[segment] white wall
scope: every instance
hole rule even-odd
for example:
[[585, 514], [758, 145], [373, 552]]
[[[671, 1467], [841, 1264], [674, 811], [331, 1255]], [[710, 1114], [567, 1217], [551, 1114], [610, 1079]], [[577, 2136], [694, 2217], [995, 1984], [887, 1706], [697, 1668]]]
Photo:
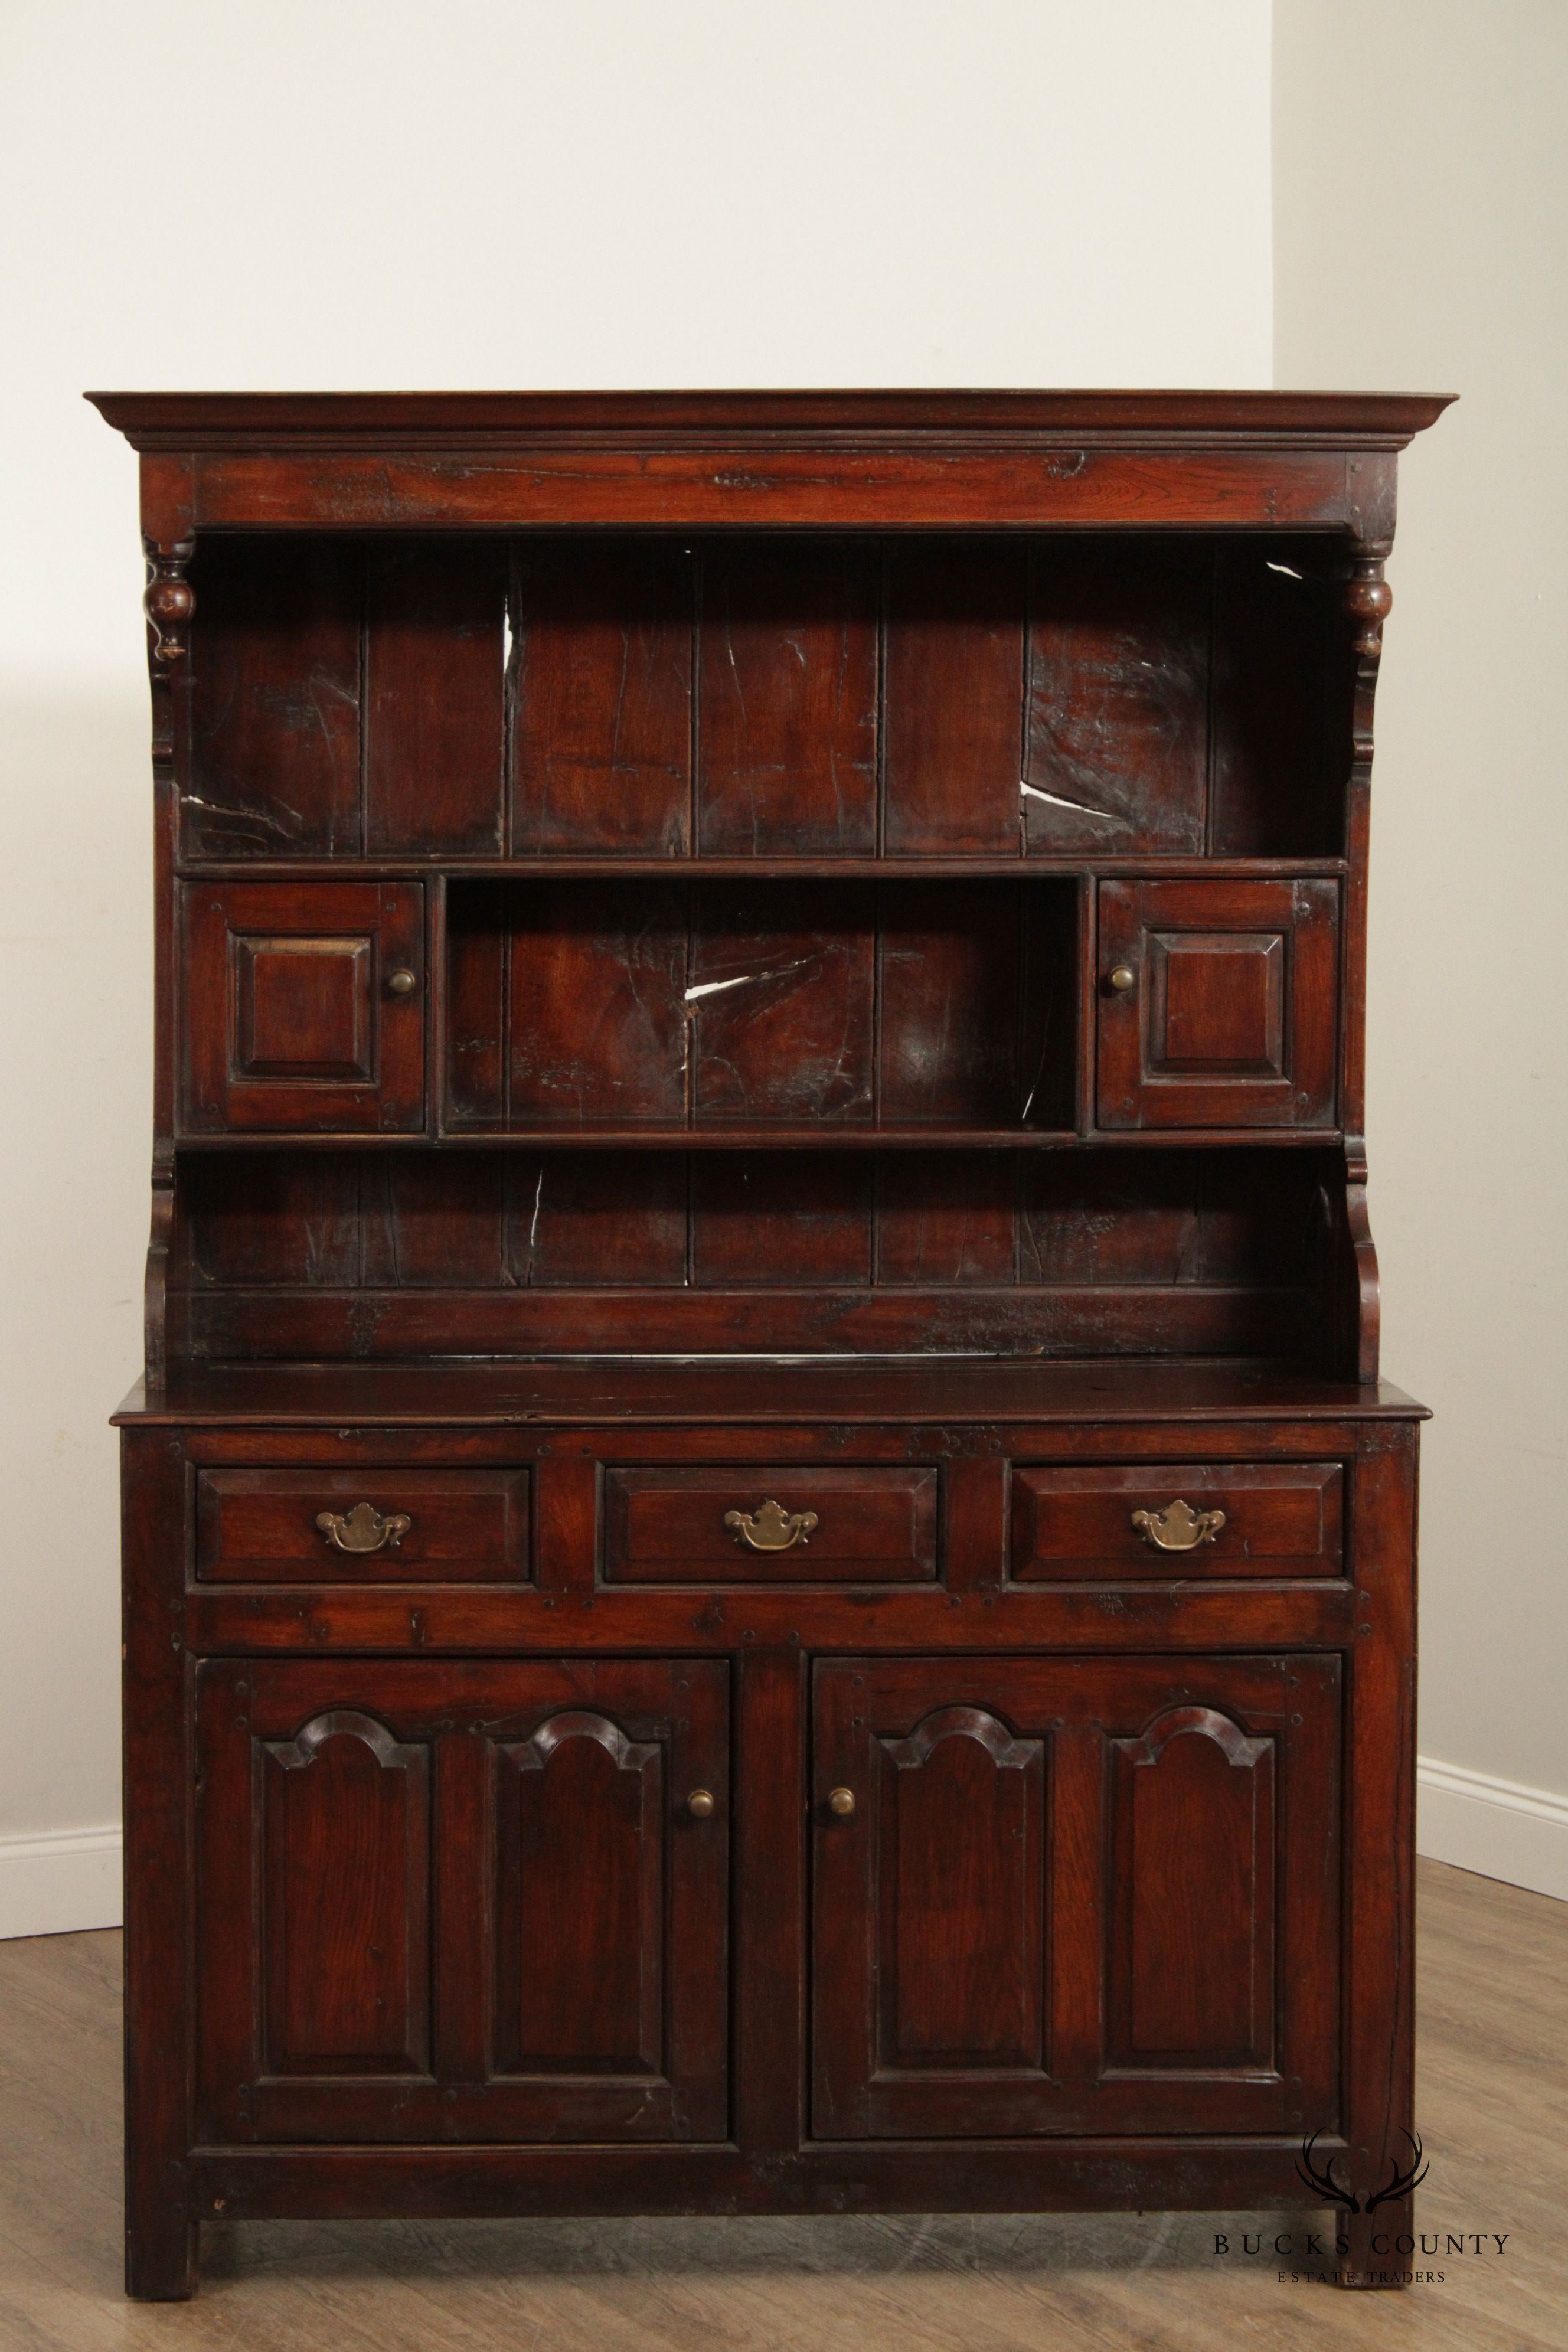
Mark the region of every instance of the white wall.
[[1568, 1527], [1563, 1414], [1568, 1404], [1568, 693], [1563, 689], [1568, 623], [1568, 9], [1553, 0], [1280, 0], [1276, 12], [1275, 139], [1277, 382], [1289, 385], [1458, 390], [1462, 402], [1405, 457], [1375, 757], [1368, 1080], [1373, 1221], [1384, 1283], [1384, 1369], [1437, 1410], [1425, 1444], [1422, 1513], [1422, 1850], [1568, 1897]]
[[104, 1417], [136, 1373], [150, 1120], [150, 805], [133, 457], [79, 399], [82, 388], [854, 384], [1266, 384], [1269, 373], [1268, 0], [796, 0], [765, 8], [737, 0], [9, 0], [0, 64], [7, 542], [0, 576], [0, 719], [9, 889], [0, 933], [0, 1084], [15, 1126], [0, 1171], [5, 1640], [0, 1669], [0, 1934], [90, 1925], [114, 1918], [118, 1780], [115, 1454]]

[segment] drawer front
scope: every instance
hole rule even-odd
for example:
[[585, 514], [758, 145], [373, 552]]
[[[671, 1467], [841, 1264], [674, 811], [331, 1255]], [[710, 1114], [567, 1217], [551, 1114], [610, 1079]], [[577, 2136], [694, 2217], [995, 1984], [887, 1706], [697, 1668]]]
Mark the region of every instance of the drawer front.
[[1268, 1576], [1336, 1575], [1342, 1571], [1343, 1472], [1339, 1465], [1161, 1465], [1018, 1468], [1013, 1475], [1012, 1577], [1018, 1581]]
[[605, 1580], [623, 1583], [907, 1582], [934, 1580], [938, 1566], [939, 1473], [936, 1467], [718, 1466], [612, 1467], [605, 1470], [604, 1562]]
[[418, 1466], [356, 1469], [214, 1467], [198, 1472], [196, 1487], [196, 1575], [202, 1580], [260, 1583], [377, 1582], [522, 1582], [529, 1578], [530, 1473], [521, 1466], [450, 1470]]

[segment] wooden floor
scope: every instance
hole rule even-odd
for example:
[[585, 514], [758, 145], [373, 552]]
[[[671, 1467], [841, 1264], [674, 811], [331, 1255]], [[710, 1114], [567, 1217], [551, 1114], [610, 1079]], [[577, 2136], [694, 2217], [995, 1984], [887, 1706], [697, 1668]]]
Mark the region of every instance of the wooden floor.
[[103, 1933], [0, 1943], [0, 2352], [100, 2352], [100, 2347], [222, 2347], [232, 2352], [1197, 2352], [1197, 2347], [1464, 2347], [1466, 2352], [1568, 2347], [1568, 1906], [1427, 1863], [1421, 1869], [1421, 2035], [1418, 2116], [1432, 2163], [1416, 2217], [1425, 2233], [1504, 2233], [1504, 2251], [1419, 2258], [1444, 2281], [1389, 2295], [1280, 2282], [1273, 2259], [1215, 2259], [1214, 2234], [1303, 2226], [1303, 2217], [1141, 2216], [826, 2221], [249, 2224], [205, 2229], [202, 2293], [187, 2306], [130, 2306], [120, 2290], [118, 1935]]

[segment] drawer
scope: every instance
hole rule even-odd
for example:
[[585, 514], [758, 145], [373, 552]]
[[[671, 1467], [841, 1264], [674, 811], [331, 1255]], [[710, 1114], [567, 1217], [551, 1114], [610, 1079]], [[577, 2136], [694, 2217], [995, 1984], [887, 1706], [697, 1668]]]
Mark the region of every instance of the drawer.
[[939, 1477], [937, 1467], [716, 1466], [609, 1467], [605, 1478], [605, 1574], [607, 1581], [631, 1583], [902, 1582], [932, 1580], [937, 1570]]
[[509, 1466], [457, 1470], [417, 1466], [335, 1470], [302, 1468], [214, 1467], [199, 1471], [196, 1485], [196, 1575], [200, 1580], [252, 1583], [525, 1581], [529, 1573], [530, 1474], [526, 1468]]
[[1012, 1502], [1012, 1577], [1020, 1582], [1148, 1578], [1333, 1575], [1341, 1573], [1342, 1541], [1342, 1470], [1338, 1464], [1198, 1465], [1164, 1463], [1016, 1469]]

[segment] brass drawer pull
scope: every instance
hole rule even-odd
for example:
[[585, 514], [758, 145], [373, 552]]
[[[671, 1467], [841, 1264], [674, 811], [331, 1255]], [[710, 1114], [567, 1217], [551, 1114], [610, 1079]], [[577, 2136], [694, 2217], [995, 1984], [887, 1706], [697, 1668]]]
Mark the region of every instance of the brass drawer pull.
[[847, 1787], [839, 1786], [831, 1790], [826, 1801], [829, 1811], [837, 1818], [846, 1819], [853, 1815], [856, 1810], [857, 1801], [854, 1792]]
[[1131, 1514], [1131, 1523], [1152, 1547], [1163, 1551], [1185, 1551], [1213, 1540], [1226, 1523], [1226, 1514], [1222, 1509], [1194, 1511], [1185, 1501], [1177, 1497], [1160, 1513], [1139, 1509]]
[[787, 1513], [776, 1500], [764, 1500], [754, 1515], [731, 1508], [724, 1514], [723, 1526], [734, 1532], [737, 1540], [760, 1552], [776, 1552], [787, 1549], [798, 1542], [804, 1547], [819, 1523], [817, 1514], [811, 1511]]
[[693, 1818], [700, 1820], [711, 1817], [715, 1811], [715, 1801], [711, 1792], [703, 1787], [692, 1790], [686, 1801], [687, 1811]]
[[395, 1549], [414, 1523], [409, 1516], [395, 1512], [384, 1517], [370, 1504], [363, 1501], [345, 1515], [324, 1512], [318, 1514], [315, 1523], [333, 1548], [347, 1554], [368, 1555], [387, 1548]]

